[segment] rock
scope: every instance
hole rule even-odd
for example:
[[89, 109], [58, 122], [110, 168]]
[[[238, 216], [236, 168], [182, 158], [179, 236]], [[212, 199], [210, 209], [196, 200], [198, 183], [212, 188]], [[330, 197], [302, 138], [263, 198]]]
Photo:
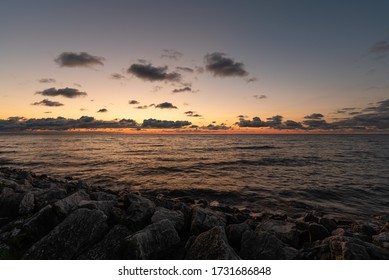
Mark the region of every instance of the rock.
[[151, 218], [152, 223], [155, 223], [160, 221], [166, 219], [170, 220], [173, 224], [175, 228], [178, 232], [181, 232], [184, 228], [185, 224], [185, 220], [184, 215], [181, 211], [169, 210], [165, 208], [161, 207], [157, 207], [152, 217]]
[[1, 187], [0, 190], [0, 195], [6, 195], [15, 193], [14, 189], [13, 189], [9, 187]]
[[116, 260], [122, 258], [121, 254], [121, 250], [124, 240], [124, 238], [131, 234], [130, 230], [126, 227], [122, 225], [116, 225], [104, 236], [103, 240], [96, 244], [91, 248], [87, 251], [78, 257], [78, 259], [95, 260]]
[[245, 231], [250, 230], [250, 226], [246, 223], [242, 223], [238, 224], [232, 224], [227, 226], [226, 229], [226, 233], [229, 243], [236, 252], [240, 252], [241, 242], [242, 236]]
[[12, 255], [10, 247], [7, 244], [3, 243], [0, 240], [0, 260], [7, 260], [14, 259], [14, 257]]
[[40, 209], [47, 205], [62, 199], [66, 197], [67, 193], [66, 190], [62, 189], [45, 189], [34, 192], [35, 204], [38, 209]]
[[319, 218], [315, 216], [311, 213], [307, 213], [304, 217], [304, 221], [306, 222], [310, 222], [317, 223], [319, 222]]
[[242, 238], [241, 250], [239, 254], [242, 259], [251, 260], [257, 259], [270, 260], [279, 260], [283, 259], [290, 260], [296, 257], [298, 252], [295, 248], [291, 247], [284, 243], [276, 237], [274, 233], [271, 233], [259, 231], [247, 231], [243, 233]]
[[202, 233], [198, 235], [198, 236], [188, 250], [186, 255], [186, 259], [191, 260], [239, 260], [240, 258], [233, 249], [229, 246], [224, 228], [225, 227], [217, 226], [210, 230]]
[[313, 242], [317, 240], [321, 240], [324, 239], [330, 235], [327, 229], [322, 225], [314, 223], [312, 223], [311, 225], [310, 223], [308, 230], [309, 232], [310, 242]]
[[225, 214], [221, 212], [215, 211], [206, 208], [198, 207], [194, 207], [193, 210], [191, 224], [190, 232], [194, 235], [198, 235], [200, 233], [208, 230], [216, 226], [220, 226], [225, 227], [226, 223], [226, 218]]
[[115, 201], [117, 200], [117, 196], [113, 194], [108, 193], [100, 191], [98, 192], [92, 192], [90, 196], [91, 196], [91, 199], [99, 201]]
[[347, 230], [343, 228], [338, 228], [334, 230], [331, 233], [331, 235], [336, 236], [344, 236], [353, 237], [353, 233], [348, 230]]
[[27, 192], [20, 203], [19, 208], [19, 214], [23, 215], [31, 213], [34, 208], [35, 204], [34, 196], [31, 192]]
[[325, 227], [329, 233], [330, 233], [336, 229], [337, 228], [337, 224], [336, 224], [335, 220], [326, 218], [321, 218], [319, 221], [319, 223]]
[[124, 245], [124, 257], [130, 259], [159, 259], [168, 254], [171, 249], [180, 242], [180, 238], [177, 232], [174, 227], [173, 223], [166, 219], [150, 225], [132, 235], [128, 236], [125, 240]]
[[385, 231], [387, 232], [382, 232], [377, 235], [375, 235], [372, 237], [373, 243], [379, 246], [388, 250], [389, 250], [389, 231]]
[[71, 212], [77, 209], [79, 204], [82, 200], [89, 200], [89, 196], [84, 190], [80, 190], [75, 193], [60, 200], [54, 203], [53, 207], [56, 212], [60, 217], [64, 217], [68, 215]]
[[105, 215], [109, 216], [111, 213], [114, 206], [115, 206], [117, 202], [115, 200], [105, 201], [100, 201], [86, 200], [82, 200], [78, 205], [79, 208], [85, 208], [93, 210], [94, 209], [101, 210]]
[[0, 195], [0, 217], [15, 217], [19, 215], [24, 215], [29, 213], [33, 210], [34, 206], [34, 197], [32, 193], [9, 193], [11, 194]]
[[130, 230], [136, 231], [143, 228], [151, 222], [151, 218], [154, 213], [155, 209], [155, 204], [150, 200], [139, 195], [129, 194], [126, 198], [125, 202], [126, 212], [127, 212], [126, 223]]
[[100, 240], [108, 230], [107, 222], [107, 218], [101, 210], [78, 209], [72, 213], [61, 223], [57, 226], [48, 234], [37, 242], [29, 249], [27, 251], [23, 257], [25, 259], [74, 259], [86, 249]]
[[14, 190], [20, 186], [15, 182], [13, 180], [9, 180], [4, 178], [0, 178], [0, 189], [5, 187], [10, 188]]
[[266, 222], [259, 225], [258, 224], [257, 230], [260, 230], [268, 232], [273, 232], [276, 236], [279, 239], [283, 242], [288, 244], [294, 247], [298, 247], [299, 245], [299, 233], [296, 229], [296, 225], [293, 223], [288, 222], [279, 220], [270, 220]]

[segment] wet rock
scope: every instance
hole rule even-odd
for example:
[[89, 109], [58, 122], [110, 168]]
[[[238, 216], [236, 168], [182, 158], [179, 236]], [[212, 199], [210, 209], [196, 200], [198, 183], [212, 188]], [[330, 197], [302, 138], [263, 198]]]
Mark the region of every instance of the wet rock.
[[116, 204], [117, 203], [115, 200], [105, 201], [99, 201], [87, 200], [83, 200], [79, 202], [78, 207], [81, 208], [85, 208], [93, 210], [94, 209], [101, 210], [105, 215], [109, 216], [111, 213], [113, 208]]
[[226, 229], [226, 233], [229, 243], [236, 252], [240, 252], [241, 242], [242, 236], [245, 231], [250, 230], [250, 226], [246, 223], [242, 223], [238, 224], [232, 224], [227, 226]]
[[330, 233], [336, 229], [337, 228], [337, 224], [336, 224], [335, 220], [326, 218], [321, 218], [319, 221], [319, 223], [325, 227], [329, 233]]
[[132, 235], [128, 236], [125, 240], [124, 245], [124, 257], [130, 259], [159, 259], [169, 254], [170, 250], [176, 245], [180, 242], [180, 238], [177, 232], [174, 227], [173, 223], [166, 219], [150, 225]]
[[19, 215], [24, 215], [30, 213], [34, 208], [34, 195], [31, 193], [9, 193], [11, 194], [0, 195], [0, 217], [15, 217]]
[[35, 204], [38, 209], [40, 209], [49, 204], [53, 203], [66, 197], [67, 193], [65, 189], [45, 189], [34, 192]]
[[86, 249], [94, 244], [101, 239], [108, 230], [107, 222], [107, 218], [101, 210], [78, 209], [72, 213], [61, 223], [57, 226], [48, 234], [29, 248], [23, 257], [25, 259], [73, 259], [83, 252]]
[[151, 219], [152, 223], [155, 223], [160, 221], [166, 219], [170, 220], [173, 224], [175, 228], [178, 232], [182, 231], [184, 229], [185, 221], [184, 214], [180, 211], [171, 210], [161, 207], [157, 207]]
[[311, 225], [310, 223], [308, 230], [309, 232], [310, 242], [313, 242], [317, 240], [322, 240], [329, 236], [331, 236], [330, 235], [327, 229], [322, 225], [314, 223], [312, 223]]
[[388, 250], [389, 250], [389, 231], [385, 232], [382, 232], [377, 235], [375, 235], [372, 237], [373, 243], [379, 246]]
[[202, 233], [198, 235], [198, 236], [188, 250], [186, 255], [186, 259], [191, 260], [236, 260], [240, 259], [240, 258], [233, 249], [229, 246], [226, 234], [224, 228], [225, 227], [217, 226], [210, 230]]
[[293, 223], [288, 222], [279, 220], [270, 220], [266, 222], [259, 225], [258, 225], [257, 229], [260, 230], [268, 232], [273, 232], [276, 236], [279, 239], [283, 242], [288, 244], [294, 247], [298, 247], [299, 245], [299, 233], [296, 229], [296, 225]]
[[80, 190], [73, 194], [62, 199], [58, 201], [53, 204], [54, 208], [54, 209], [59, 216], [64, 217], [68, 215], [71, 212], [77, 209], [79, 204], [82, 200], [89, 200], [89, 196], [84, 190]]
[[103, 240], [96, 244], [90, 249], [78, 257], [78, 259], [95, 260], [116, 260], [122, 258], [121, 253], [121, 249], [123, 245], [124, 238], [131, 234], [130, 230], [126, 227], [122, 225], [116, 225], [104, 236]]
[[221, 212], [215, 211], [205, 208], [199, 207], [194, 207], [193, 210], [192, 215], [191, 226], [190, 230], [191, 234], [197, 235], [202, 232], [206, 231], [216, 226], [220, 226], [224, 227], [226, 224], [226, 216], [225, 214]]
[[295, 258], [298, 252], [297, 250], [291, 247], [284, 243], [275, 236], [274, 233], [271, 233], [259, 231], [247, 231], [243, 233], [242, 238], [241, 250], [239, 255], [243, 259], [251, 260], [258, 259], [276, 260], [285, 259], [289, 260]]
[[155, 204], [150, 200], [141, 196], [133, 194], [126, 195], [125, 206], [127, 212], [126, 223], [130, 230], [136, 231], [143, 228], [151, 222], [151, 218], [154, 213], [155, 209]]

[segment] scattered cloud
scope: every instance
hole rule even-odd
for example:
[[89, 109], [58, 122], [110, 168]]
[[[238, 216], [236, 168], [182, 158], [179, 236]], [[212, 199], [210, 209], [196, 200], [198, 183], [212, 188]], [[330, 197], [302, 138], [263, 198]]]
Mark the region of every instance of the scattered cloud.
[[164, 103], [157, 104], [155, 107], [155, 108], [166, 109], [179, 109], [171, 103], [169, 102], [162, 102]]
[[102, 108], [98, 110], [97, 113], [105, 113], [109, 111], [105, 108]]
[[304, 118], [306, 119], [310, 119], [317, 120], [321, 119], [325, 116], [319, 113], [313, 113], [313, 114], [305, 116]]
[[235, 123], [240, 127], [267, 127], [267, 126], [266, 122], [262, 121], [259, 117], [254, 117], [252, 120], [240, 119], [239, 122]]
[[167, 66], [161, 67], [157, 67], [153, 66], [150, 64], [132, 64], [127, 70], [127, 72], [134, 75], [139, 78], [143, 80], [152, 82], [157, 81], [168, 81], [172, 82], [181, 80], [181, 76], [178, 72], [173, 72], [167, 73], [168, 68]]
[[40, 94], [44, 96], [61, 96], [69, 98], [74, 98], [84, 96], [88, 95], [87, 94], [86, 92], [81, 92], [77, 89], [71, 88], [66, 87], [66, 88], [59, 89], [53, 88], [46, 89], [42, 91], [36, 92], [36, 94]]
[[170, 49], [163, 49], [162, 53], [161, 58], [166, 58], [176, 60], [180, 59], [182, 57], [182, 53], [178, 51]]
[[51, 114], [53, 112], [49, 111], [47, 111], [43, 113], [47, 114]]
[[38, 82], [41, 83], [55, 83], [56, 81], [55, 79], [49, 78], [41, 78], [43, 79], [39, 79]]
[[187, 111], [183, 113], [185, 114], [189, 117], [201, 117], [203, 116], [193, 111]]
[[33, 106], [39, 105], [51, 107], [56, 107], [63, 106], [65, 105], [59, 102], [53, 101], [47, 100], [49, 99], [45, 99], [39, 102], [32, 103], [31, 105], [35, 105]]
[[118, 80], [126, 78], [125, 77], [125, 76], [118, 73], [114, 73], [112, 74], [111, 75], [111, 79], [115, 79]]
[[165, 120], [149, 119], [145, 119], [142, 124], [141, 127], [144, 128], [180, 128], [191, 125], [191, 122], [187, 121], [171, 121]]
[[383, 40], [375, 43], [369, 50], [371, 53], [378, 54], [387, 54], [385, 53], [389, 52], [389, 41], [387, 40]]
[[257, 78], [253, 77], [245, 79], [247, 83], [256, 82], [257, 80]]
[[176, 67], [177, 72], [178, 71], [181, 71], [189, 73], [193, 73], [194, 71], [194, 69], [193, 68], [185, 67]]
[[268, 98], [267, 97], [266, 95], [253, 95], [254, 98], [259, 100], [264, 99]]
[[87, 111], [89, 109], [81, 108], [80, 107], [80, 111]]
[[229, 130], [232, 128], [223, 124], [218, 125], [210, 124], [208, 126], [202, 127], [203, 129], [215, 131], [218, 130]]
[[205, 59], [206, 69], [210, 72], [215, 76], [224, 77], [238, 76], [239, 77], [246, 76], [249, 74], [244, 68], [244, 64], [239, 62], [235, 62], [232, 58], [225, 57], [225, 53], [216, 52], [209, 54], [205, 55]]
[[174, 89], [172, 92], [174, 93], [187, 92], [185, 91], [189, 92], [192, 92], [192, 88], [187, 86], [183, 88]]
[[134, 105], [141, 104], [136, 100], [130, 100], [129, 103], [130, 105]]
[[140, 106], [136, 106], [135, 109], [146, 109], [150, 106], [144, 105], [142, 106], [141, 104]]
[[85, 52], [76, 53], [74, 52], [62, 52], [55, 60], [55, 61], [59, 66], [64, 67], [89, 67], [95, 65], [104, 65], [103, 62], [105, 60], [103, 57], [95, 56], [89, 54]]

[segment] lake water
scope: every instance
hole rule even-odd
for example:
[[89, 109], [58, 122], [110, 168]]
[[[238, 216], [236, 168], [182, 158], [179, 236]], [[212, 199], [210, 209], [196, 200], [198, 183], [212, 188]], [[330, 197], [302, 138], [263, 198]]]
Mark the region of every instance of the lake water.
[[389, 135], [133, 135], [90, 133], [52, 133], [48, 134], [0, 134], [0, 166], [24, 168], [35, 172], [64, 177], [69, 176], [97, 185], [113, 188], [126, 188], [182, 198], [206, 199], [214, 204], [228, 205], [250, 210], [255, 213], [266, 209], [286, 211], [296, 213], [314, 210], [330, 213], [367, 217], [389, 214]]

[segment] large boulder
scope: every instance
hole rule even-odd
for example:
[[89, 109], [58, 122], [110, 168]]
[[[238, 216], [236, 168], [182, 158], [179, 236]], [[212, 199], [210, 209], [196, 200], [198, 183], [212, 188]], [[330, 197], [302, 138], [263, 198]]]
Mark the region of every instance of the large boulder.
[[78, 209], [72, 213], [61, 223], [57, 226], [48, 234], [29, 248], [23, 257], [25, 259], [74, 259], [85, 250], [100, 240], [104, 236], [108, 229], [106, 216], [101, 210]]
[[132, 230], [136, 231], [143, 228], [151, 222], [151, 218], [154, 213], [155, 209], [155, 203], [150, 200], [139, 195], [131, 194], [126, 196], [125, 204], [126, 214], [127, 212], [126, 221], [127, 226]]
[[269, 220], [259, 225], [258, 224], [257, 230], [269, 232], [273, 232], [276, 236], [279, 239], [283, 242], [288, 244], [294, 247], [298, 247], [299, 245], [299, 233], [296, 228], [296, 224], [294, 223], [289, 222], [280, 220]]
[[244, 232], [251, 229], [249, 225], [246, 223], [242, 223], [238, 224], [232, 224], [227, 226], [226, 229], [226, 233], [229, 243], [236, 252], [240, 252], [241, 242], [242, 236]]
[[284, 243], [276, 237], [274, 233], [265, 232], [256, 230], [257, 231], [245, 231], [242, 236], [242, 241], [240, 254], [239, 254], [242, 259], [253, 260], [253, 259], [274, 260], [279, 260], [283, 259], [290, 260], [295, 258], [298, 252], [295, 248], [291, 247]]
[[40, 209], [49, 204], [53, 203], [66, 197], [67, 193], [65, 189], [59, 188], [56, 188], [52, 189], [39, 189], [34, 192], [35, 202], [36, 208]]
[[229, 244], [227, 238], [224, 227], [216, 226], [210, 230], [199, 234], [192, 244], [188, 250], [185, 258], [189, 260], [236, 260], [240, 259], [240, 258]]
[[81, 190], [76, 192], [71, 195], [64, 198], [58, 201], [53, 204], [54, 208], [54, 209], [59, 216], [64, 217], [66, 216], [73, 211], [77, 209], [80, 202], [84, 200], [89, 200], [89, 195], [83, 190]]
[[78, 206], [79, 208], [83, 208], [92, 209], [90, 210], [96, 209], [101, 211], [105, 213], [104, 214], [108, 216], [111, 214], [112, 210], [117, 203], [118, 202], [114, 200], [110, 200], [106, 201], [105, 200], [101, 201], [87, 200], [83, 200], [79, 202]]
[[184, 215], [181, 211], [177, 210], [171, 210], [161, 207], [157, 207], [152, 217], [151, 218], [152, 223], [155, 223], [160, 221], [166, 219], [170, 220], [173, 224], [175, 228], [178, 232], [180, 232], [184, 229], [185, 223], [185, 219]]
[[220, 226], [225, 227], [227, 222], [226, 215], [223, 213], [218, 211], [214, 211], [210, 209], [206, 208], [198, 207], [194, 207], [193, 210], [192, 215], [191, 226], [190, 230], [191, 234], [196, 235], [200, 234], [200, 233], [208, 230], [216, 226]]
[[26, 193], [13, 193], [5, 194], [0, 196], [0, 217], [14, 217], [31, 213], [35, 206], [34, 199], [34, 195], [30, 192]]
[[127, 237], [125, 240], [123, 248], [124, 257], [130, 259], [159, 259], [165, 256], [169, 255], [170, 251], [180, 242], [180, 238], [171, 221], [166, 219], [160, 221], [156, 223], [151, 224], [143, 229]]
[[380, 234], [372, 236], [373, 242], [373, 243], [388, 250], [389, 250], [389, 231], [385, 232], [381, 232]]

